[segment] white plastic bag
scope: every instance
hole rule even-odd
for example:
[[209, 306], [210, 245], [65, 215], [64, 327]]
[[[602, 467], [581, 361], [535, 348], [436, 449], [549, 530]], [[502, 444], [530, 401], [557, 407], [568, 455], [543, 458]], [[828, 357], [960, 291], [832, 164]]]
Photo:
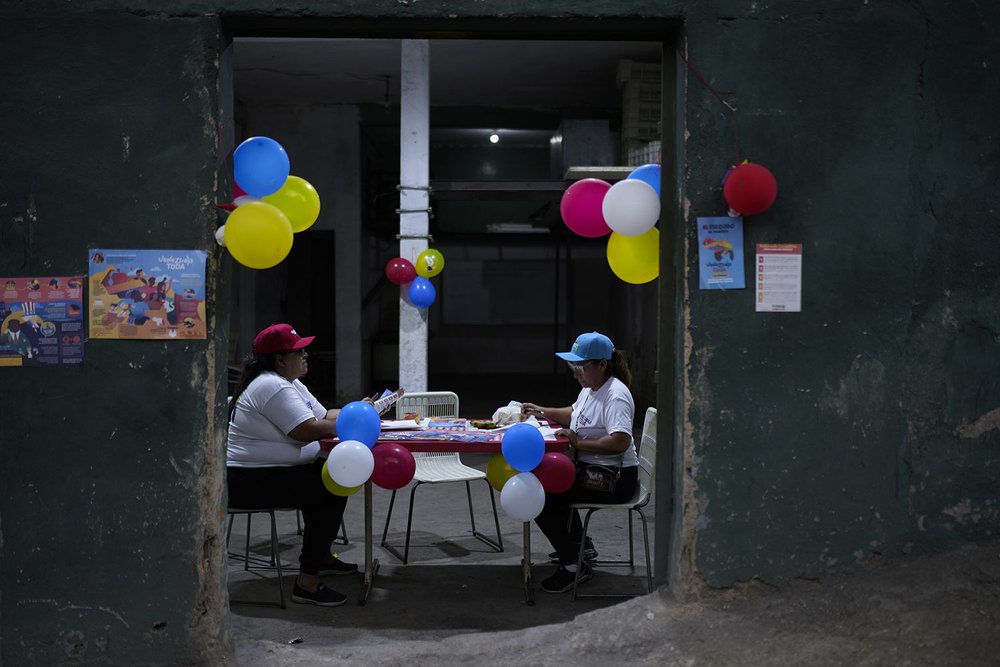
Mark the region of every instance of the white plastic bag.
[[493, 414], [492, 419], [499, 426], [505, 426], [517, 423], [523, 421], [523, 417], [521, 413], [521, 403], [517, 401], [510, 401], [509, 405], [498, 408]]

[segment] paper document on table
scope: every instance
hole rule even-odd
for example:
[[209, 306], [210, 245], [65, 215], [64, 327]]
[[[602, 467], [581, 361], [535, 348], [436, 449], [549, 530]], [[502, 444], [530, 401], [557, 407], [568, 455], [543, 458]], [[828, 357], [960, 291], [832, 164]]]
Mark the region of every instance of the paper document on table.
[[381, 430], [384, 431], [411, 430], [417, 430], [423, 428], [420, 423], [412, 419], [407, 420], [386, 420], [381, 422]]
[[544, 440], [548, 442], [553, 442], [557, 441], [556, 432], [559, 429], [543, 426], [538, 428], [542, 435]]
[[426, 428], [434, 430], [463, 431], [468, 431], [468, 420], [461, 418], [432, 418], [426, 424]]

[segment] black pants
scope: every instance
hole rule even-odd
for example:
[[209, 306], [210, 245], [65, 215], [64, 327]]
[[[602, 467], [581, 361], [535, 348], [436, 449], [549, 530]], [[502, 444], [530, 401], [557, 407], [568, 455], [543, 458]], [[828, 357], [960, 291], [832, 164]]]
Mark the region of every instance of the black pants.
[[317, 574], [323, 562], [329, 559], [331, 546], [340, 526], [348, 498], [330, 493], [323, 484], [321, 476], [323, 458], [312, 463], [296, 466], [251, 468], [227, 467], [229, 506], [244, 509], [292, 508], [302, 511], [303, 525], [303, 542], [299, 560], [301, 572], [305, 574]]
[[546, 494], [546, 500], [542, 511], [535, 520], [536, 524], [550, 542], [557, 554], [561, 565], [575, 565], [578, 555], [579, 545], [583, 537], [583, 527], [579, 511], [570, 509], [568, 505], [584, 502], [607, 503], [623, 503], [632, 499], [638, 484], [638, 466], [622, 467], [615, 494], [608, 496], [580, 490], [575, 486], [565, 493], [559, 494]]

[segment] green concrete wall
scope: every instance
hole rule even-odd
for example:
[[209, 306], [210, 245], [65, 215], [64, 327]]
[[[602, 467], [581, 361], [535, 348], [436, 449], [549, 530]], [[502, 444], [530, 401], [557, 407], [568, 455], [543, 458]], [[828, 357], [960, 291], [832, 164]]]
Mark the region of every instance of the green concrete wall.
[[[682, 534], [695, 555], [682, 574], [719, 586], [753, 578], [774, 581], [793, 575], [812, 576], [853, 560], [996, 538], [1000, 524], [1000, 426], [998, 240], [1000, 149], [994, 111], [1000, 101], [1000, 9], [977, 2], [825, 3], [827, 11], [789, 12], [791, 5], [729, 20], [689, 17], [686, 27], [691, 60], [717, 89], [736, 91], [741, 156], [772, 168], [780, 188], [774, 208], [745, 222], [750, 267], [754, 242], [792, 242], [804, 244], [802, 314], [755, 314], [752, 291], [717, 293], [697, 290], [695, 228], [687, 232], [689, 320], [684, 421], [687, 433], [688, 503]], [[728, 111], [700, 83], [688, 78], [687, 200], [691, 217], [720, 213], [718, 180], [734, 151]]]
[[[677, 392], [660, 396], [660, 451], [668, 453], [676, 429], [674, 498], [658, 498], [658, 510], [675, 507], [673, 527], [660, 512], [658, 571], [667, 567], [677, 590], [818, 574], [855, 559], [996, 538], [1000, 523], [996, 492], [1000, 478], [997, 219], [1000, 153], [992, 110], [1000, 106], [998, 11], [989, 3], [827, 0], [823, 2], [575, 2], [329, 1], [289, 10], [262, 0], [63, 3], [0, 1], [0, 274], [85, 273], [87, 246], [203, 248], [209, 250], [209, 340], [200, 343], [88, 342], [82, 369], [4, 369], [0, 410], [0, 659], [5, 664], [217, 664], [228, 649], [221, 527], [222, 466], [220, 397], [225, 394], [226, 266], [212, 241], [216, 194], [230, 147], [222, 27], [291, 33], [348, 25], [376, 36], [434, 27], [500, 30], [513, 24], [543, 32], [581, 18], [632, 20], [643, 29], [680, 17], [691, 61], [712, 85], [736, 92], [741, 156], [767, 165], [779, 180], [779, 199], [770, 211], [747, 221], [747, 242], [797, 242], [805, 244], [802, 314], [754, 314], [752, 293], [697, 291], [694, 217], [725, 213], [718, 182], [735, 155], [728, 112], [693, 75], [682, 76], [681, 211], [675, 239], [681, 245]], [[666, 268], [660, 292], [676, 288]], [[661, 332], [675, 316], [661, 313]]]
[[[187, 664], [206, 659], [211, 663], [225, 652], [225, 594], [219, 547], [224, 459], [214, 391], [224, 379], [224, 340], [193, 342], [87, 341], [83, 367], [3, 368], [0, 407], [0, 519], [3, 531], [0, 552], [0, 663], [8, 665], [109, 664]], [[218, 20], [191, 18], [164, 20], [119, 15], [0, 19], [0, 116], [3, 120], [0, 156], [0, 275], [86, 275], [88, 247], [200, 248], [209, 250], [207, 301], [210, 332], [227, 332], [226, 303], [218, 301], [219, 255], [214, 250], [214, 193], [220, 141], [217, 61], [220, 44]]]

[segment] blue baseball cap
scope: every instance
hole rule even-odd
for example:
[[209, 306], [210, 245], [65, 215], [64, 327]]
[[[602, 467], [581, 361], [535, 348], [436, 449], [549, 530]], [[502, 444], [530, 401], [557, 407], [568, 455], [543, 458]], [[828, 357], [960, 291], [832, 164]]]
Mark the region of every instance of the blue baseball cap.
[[577, 362], [591, 360], [610, 360], [614, 349], [612, 341], [606, 336], [597, 332], [580, 334], [572, 346], [571, 351], [555, 353], [560, 358], [567, 361]]

